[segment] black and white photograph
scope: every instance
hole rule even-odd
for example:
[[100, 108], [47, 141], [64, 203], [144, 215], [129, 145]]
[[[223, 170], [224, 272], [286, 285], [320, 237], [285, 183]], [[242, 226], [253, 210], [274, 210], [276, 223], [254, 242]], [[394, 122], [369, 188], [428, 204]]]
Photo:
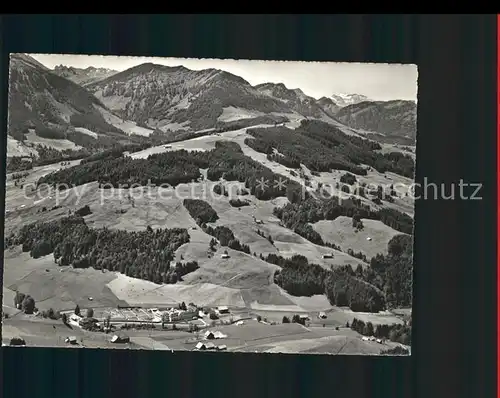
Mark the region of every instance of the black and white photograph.
[[418, 68], [414, 64], [309, 62], [14, 53], [10, 55], [5, 205], [2, 334], [3, 346], [197, 351], [344, 355], [411, 355], [412, 324], [415, 176], [417, 128]]

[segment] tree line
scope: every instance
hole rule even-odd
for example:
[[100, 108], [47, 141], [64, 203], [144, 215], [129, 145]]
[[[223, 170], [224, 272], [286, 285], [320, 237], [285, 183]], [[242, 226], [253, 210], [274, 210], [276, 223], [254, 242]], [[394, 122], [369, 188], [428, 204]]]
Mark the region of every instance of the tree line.
[[406, 322], [403, 324], [378, 324], [374, 326], [371, 322], [366, 322], [354, 318], [350, 326], [351, 329], [365, 336], [373, 336], [377, 338], [391, 340], [389, 341], [400, 343], [404, 345], [411, 345], [411, 321], [408, 325]]
[[348, 306], [354, 311], [378, 312], [389, 307], [399, 307], [406, 306], [411, 307], [412, 303], [412, 237], [407, 235], [396, 235], [388, 244], [388, 256], [378, 255], [371, 260], [371, 267], [363, 268], [360, 264], [355, 271], [351, 266], [344, 266], [334, 269], [327, 270], [316, 264], [310, 264], [305, 256], [297, 255], [287, 259], [275, 254], [260, 255], [261, 260], [280, 266], [281, 270], [276, 272], [274, 278], [275, 282], [289, 293], [296, 296], [311, 296], [317, 294], [325, 294], [332, 305], [343, 306]]
[[369, 206], [362, 204], [361, 200], [356, 198], [351, 198], [342, 200], [335, 196], [325, 199], [311, 197], [299, 202], [293, 203], [289, 203], [282, 207], [274, 207], [273, 214], [281, 220], [286, 227], [297, 232], [300, 235], [314, 243], [321, 244], [322, 240], [319, 234], [310, 227], [309, 223], [313, 223], [323, 220], [334, 220], [340, 216], [352, 217], [357, 220], [366, 219], [378, 220], [392, 228], [402, 233], [413, 234], [413, 219], [406, 214], [394, 209], [384, 208], [378, 211], [371, 210]]
[[[135, 159], [121, 156], [117, 157], [116, 153], [110, 152], [105, 155], [100, 155], [98, 159], [85, 161], [78, 165], [57, 171], [40, 178], [38, 184], [45, 183], [53, 185], [63, 184], [71, 186], [80, 185], [94, 181], [98, 181], [102, 185], [108, 185], [116, 187], [135, 184], [144, 185], [151, 183], [156, 185], [167, 184], [175, 186], [181, 183], [187, 183], [201, 179], [200, 168], [208, 169], [207, 175], [209, 180], [216, 181], [222, 177], [226, 180], [243, 182], [250, 193], [262, 200], [267, 200], [286, 195], [291, 201], [301, 200], [301, 185], [275, 174], [270, 170], [259, 163], [244, 155], [237, 143], [218, 141], [214, 150], [205, 152], [198, 151], [190, 152], [182, 150], [150, 155], [147, 159]], [[258, 182], [262, 179], [269, 181], [269, 186], [262, 190]], [[272, 182], [280, 177], [286, 186], [275, 186]]]
[[313, 120], [303, 120], [298, 128], [293, 131], [285, 127], [261, 128], [248, 129], [247, 133], [254, 137], [245, 139], [245, 144], [259, 152], [267, 154], [269, 159], [291, 168], [299, 168], [302, 163], [311, 170], [318, 172], [328, 172], [333, 169], [344, 170], [359, 175], [367, 175], [367, 169], [361, 165], [368, 165], [382, 173], [389, 171], [411, 178], [414, 174], [414, 161], [410, 156], [397, 152], [382, 154], [374, 151], [382, 149], [379, 143], [346, 134], [336, 127], [324, 122]]
[[175, 283], [188, 273], [198, 269], [197, 261], [183, 263], [179, 262], [171, 265], [176, 250], [182, 245], [189, 242], [189, 235], [186, 229], [177, 228], [171, 229], [153, 229], [149, 227], [144, 231], [130, 232], [105, 228], [95, 229], [89, 228], [82, 217], [77, 214], [46, 223], [37, 222], [23, 226], [17, 234], [12, 234], [6, 238], [6, 246], [21, 245], [24, 252], [29, 252], [33, 259], [53, 253], [55, 262], [62, 266], [71, 265], [76, 268], [91, 268], [119, 272], [129, 276], [146, 280], [157, 283]]
[[275, 254], [271, 254], [266, 257], [260, 256], [263, 260], [280, 266], [281, 270], [276, 272], [274, 276], [275, 283], [292, 295], [299, 296], [310, 296], [318, 294], [325, 294], [332, 305], [349, 307], [354, 311], [378, 312], [386, 308], [385, 298], [382, 292], [372, 285], [358, 278], [349, 271], [350, 266], [327, 270], [319, 265], [309, 263], [306, 257], [297, 254], [288, 260]]

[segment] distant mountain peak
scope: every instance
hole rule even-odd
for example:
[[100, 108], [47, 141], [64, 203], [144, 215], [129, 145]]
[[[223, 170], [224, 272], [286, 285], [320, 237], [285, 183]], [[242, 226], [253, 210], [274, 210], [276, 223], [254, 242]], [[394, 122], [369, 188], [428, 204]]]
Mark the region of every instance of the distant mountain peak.
[[59, 76], [63, 77], [83, 86], [96, 82], [118, 73], [117, 71], [111, 69], [105, 68], [101, 68], [90, 66], [84, 69], [65, 65], [61, 64], [54, 67], [52, 72]]

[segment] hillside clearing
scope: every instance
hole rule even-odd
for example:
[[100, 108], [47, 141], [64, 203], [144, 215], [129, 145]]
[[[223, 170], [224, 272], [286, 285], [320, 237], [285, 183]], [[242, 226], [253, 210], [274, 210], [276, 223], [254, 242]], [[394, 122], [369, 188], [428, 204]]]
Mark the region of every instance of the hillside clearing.
[[[95, 106], [97, 110], [101, 113], [104, 118], [106, 122], [121, 130], [130, 135], [134, 134], [136, 135], [149, 136], [154, 130], [138, 126], [135, 122], [127, 120], [122, 119], [105, 109], [99, 106]], [[105, 98], [108, 99], [108, 97]]]
[[38, 156], [38, 151], [35, 149], [7, 135], [7, 157], [21, 156], [22, 157], [28, 157], [32, 155]]
[[75, 130], [76, 131], [87, 135], [96, 139], [98, 138], [98, 134], [87, 129], [82, 127], [76, 127]]
[[36, 145], [37, 144], [46, 146], [60, 151], [69, 149], [73, 150], [82, 149], [82, 147], [77, 145], [71, 141], [64, 139], [54, 139], [44, 138], [37, 135], [34, 130], [30, 130], [26, 137], [25, 143]]
[[393, 237], [401, 233], [387, 226], [380, 221], [375, 220], [363, 219], [362, 220], [364, 226], [362, 230], [357, 231], [352, 225], [352, 218], [341, 216], [334, 220], [323, 220], [310, 225], [319, 233], [324, 241], [338, 245], [345, 253], [349, 249], [365, 254], [369, 258], [373, 257], [378, 254], [387, 254], [387, 244]]
[[223, 122], [229, 122], [244, 119], [248, 119], [253, 118], [264, 115], [264, 112], [252, 111], [247, 109], [230, 106], [228, 107], [224, 107], [222, 113], [217, 120]]

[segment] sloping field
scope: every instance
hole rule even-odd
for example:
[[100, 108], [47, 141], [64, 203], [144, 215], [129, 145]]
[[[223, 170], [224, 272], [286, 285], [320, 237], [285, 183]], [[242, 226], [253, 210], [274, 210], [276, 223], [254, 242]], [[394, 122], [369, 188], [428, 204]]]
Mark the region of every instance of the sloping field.
[[[228, 338], [213, 341], [216, 345], [221, 344], [227, 345], [229, 351], [279, 353], [297, 353], [302, 352], [326, 354], [375, 354], [394, 345], [394, 343], [380, 344], [369, 341], [362, 341], [359, 334], [347, 328], [343, 328], [338, 331], [332, 328], [307, 328], [297, 323], [273, 325], [267, 325], [250, 320], [239, 326], [233, 325], [214, 328], [208, 330], [221, 331]], [[189, 344], [185, 348], [190, 349]]]
[[[279, 267], [265, 262], [248, 254], [230, 249], [224, 248], [214, 254], [214, 256], [203, 263], [203, 267], [185, 276], [184, 279], [187, 283], [193, 284], [198, 283], [213, 283], [222, 286], [237, 289], [248, 289], [262, 287], [272, 283], [272, 277], [274, 273]], [[221, 255], [226, 249], [230, 257], [225, 259], [221, 258]]]
[[[416, 146], [408, 146], [393, 144], [388, 144], [380, 143], [382, 149], [376, 152], [383, 153], [400, 152], [411, 157], [415, 160], [416, 156], [415, 151]], [[403, 147], [407, 147], [411, 149], [413, 151], [409, 151]]]
[[[182, 204], [183, 197], [205, 198], [217, 212], [220, 218], [216, 224], [228, 226], [242, 243], [250, 245], [251, 253], [262, 254], [277, 253], [285, 257], [300, 254], [306, 255], [311, 262], [322, 264], [326, 267], [351, 263], [356, 266], [360, 261], [341, 252], [337, 252], [334, 259], [323, 259], [322, 255], [333, 250], [312, 244], [293, 232], [279, 225], [279, 220], [272, 215], [273, 206], [286, 204], [286, 197], [267, 202], [260, 201], [249, 195], [245, 197], [252, 205], [238, 209], [231, 206], [227, 197], [218, 198], [205, 193], [212, 192], [213, 182], [206, 186], [202, 184], [183, 184], [174, 189], [153, 188], [145, 193], [142, 187], [130, 192], [118, 189], [110, 190], [100, 189], [97, 183], [90, 183], [60, 192], [42, 201], [18, 197], [23, 191], [13, 186], [8, 203], [14, 204], [27, 203], [24, 208], [19, 208], [8, 215], [14, 225], [37, 221], [48, 221], [67, 215], [69, 209], [75, 210], [89, 204], [92, 214], [85, 217], [88, 225], [95, 228], [106, 227], [133, 231], [144, 230], [148, 225], [154, 228], [187, 228], [191, 238], [190, 242], [182, 246], [176, 253], [176, 261], [198, 261], [200, 269], [193, 273], [185, 276], [185, 282], [175, 285], [149, 285], [149, 282], [128, 279], [123, 275], [118, 275], [118, 279], [110, 284], [111, 290], [121, 299], [131, 304], [155, 304], [169, 302], [198, 302], [257, 308], [263, 308], [284, 310], [289, 305], [289, 310], [300, 311], [300, 307], [277, 286], [272, 283], [272, 276], [276, 267], [253, 256], [231, 250], [231, 258], [226, 260], [220, 258], [221, 250], [209, 259], [209, 243], [211, 238], [198, 227]], [[33, 290], [40, 300], [49, 300], [48, 293], [36, 291], [36, 276], [22, 280], [23, 289]], [[43, 274], [40, 289], [55, 289], [54, 285], [69, 284], [64, 278], [58, 283], [59, 276], [45, 281], [47, 275]], [[40, 176], [61, 166], [47, 167], [26, 178], [36, 180], [33, 175]], [[73, 306], [74, 296], [61, 293], [59, 299]], [[62, 206], [54, 211], [49, 209], [56, 204]], [[48, 208], [47, 212], [37, 213], [44, 206]], [[253, 218], [262, 220], [263, 224], [257, 224]], [[265, 238], [256, 233], [259, 229]], [[272, 236], [273, 244], [266, 238]], [[98, 292], [91, 293], [95, 296], [103, 293]], [[128, 281], [123, 287], [121, 281]]]
[[[251, 252], [261, 253], [265, 255], [272, 253], [278, 254], [286, 258], [291, 257], [296, 254], [304, 255], [309, 261], [323, 266], [328, 269], [332, 266], [340, 266], [349, 264], [355, 268], [359, 264], [366, 265], [361, 261], [344, 253], [325, 247], [313, 244], [287, 228], [280, 226], [279, 221], [272, 213], [273, 208], [287, 203], [285, 198], [273, 201], [261, 201], [250, 195], [244, 198], [250, 201], [251, 205], [240, 208], [235, 208], [229, 205], [229, 198], [222, 197], [217, 199], [212, 196], [207, 197], [207, 200], [218, 214], [219, 220], [214, 225], [223, 225], [229, 227], [240, 242], [249, 245]], [[334, 259], [324, 259], [322, 255], [334, 253]], [[272, 245], [266, 237], [271, 236], [274, 242]], [[263, 233], [265, 237], [260, 236], [257, 231]], [[256, 220], [263, 222], [258, 224]]]
[[105, 109], [99, 106], [94, 105], [98, 111], [102, 114], [106, 122], [121, 130], [130, 135], [132, 134], [145, 136], [149, 136], [154, 130], [138, 126], [135, 122], [127, 120], [122, 119]]
[[53, 212], [41, 213], [36, 213], [44, 207], [55, 207], [58, 198], [67, 194], [64, 193], [57, 193], [52, 190], [42, 190], [39, 196], [31, 191], [39, 178], [53, 171], [59, 170], [63, 167], [67, 167], [78, 164], [80, 160], [70, 161], [68, 166], [62, 166], [58, 163], [36, 167], [28, 171], [28, 176], [24, 177], [21, 185], [15, 187], [15, 182], [12, 178], [12, 173], [7, 174], [6, 183], [5, 206], [6, 217], [5, 222], [5, 232], [8, 233], [22, 225], [46, 218], [58, 216], [58, 213], [63, 213], [62, 209]]
[[[144, 347], [133, 342], [126, 344], [113, 344], [110, 341], [112, 335], [108, 335], [100, 333], [89, 333], [77, 327], [68, 327], [63, 325], [61, 321], [54, 321], [46, 319], [41, 319], [30, 316], [18, 316], [4, 320], [2, 327], [2, 342], [8, 344], [11, 338], [16, 337], [20, 337], [24, 339], [27, 346], [50, 347], [81, 348], [104, 348], [111, 349], [115, 348], [126, 349], [142, 349]], [[67, 336], [75, 336], [77, 340], [77, 344], [71, 345], [64, 341]]]
[[247, 109], [230, 106], [231, 107], [224, 107], [222, 113], [217, 120], [223, 122], [230, 122], [238, 120], [245, 119], [253, 118], [264, 115], [264, 112], [252, 111]]
[[244, 302], [238, 289], [233, 289], [219, 286], [215, 284], [205, 283], [190, 285], [179, 283], [172, 285], [158, 285], [148, 281], [144, 281], [119, 274], [116, 279], [109, 283], [109, 287], [114, 294], [131, 305], [166, 305], [170, 304], [174, 305], [183, 301], [187, 303], [191, 302], [196, 303], [203, 303], [203, 305], [225, 305], [239, 307], [245, 307]]
[[13, 138], [9, 136], [7, 136], [7, 157], [20, 156], [30, 156], [30, 154], [38, 155], [38, 154], [37, 150], [28, 146]]
[[361, 320], [365, 322], [371, 322], [373, 325], [378, 324], [395, 324], [393, 323], [401, 324], [403, 323], [402, 319], [389, 312], [370, 313], [362, 312], [354, 312], [347, 308], [341, 308], [335, 307], [326, 312], [327, 318], [329, 320], [334, 320], [342, 325], [346, 325], [347, 322], [351, 323], [354, 318]]
[[321, 236], [324, 241], [336, 244], [345, 252], [349, 249], [365, 254], [369, 258], [373, 257], [377, 254], [387, 254], [387, 243], [396, 235], [401, 233], [387, 226], [380, 221], [374, 220], [362, 219], [364, 228], [357, 232], [352, 226], [352, 218], [341, 216], [334, 220], [323, 220], [311, 225]]
[[82, 147], [77, 145], [71, 141], [64, 139], [51, 139], [45, 138], [38, 136], [32, 129], [29, 134], [26, 134], [26, 142], [28, 143], [44, 145], [48, 147], [56, 149], [60, 151], [70, 149], [76, 150], [77, 149], [81, 149]]
[[[46, 309], [63, 310], [74, 309], [77, 304], [84, 308], [89, 305], [89, 297], [93, 298], [92, 307], [124, 305], [124, 303], [117, 298], [105, 284], [116, 278], [114, 274], [108, 272], [104, 273], [93, 269], [74, 269], [70, 267], [60, 267], [54, 263], [52, 254], [38, 259], [31, 258], [28, 253], [22, 253], [18, 247], [14, 249], [6, 251], [4, 257], [4, 288], [13, 292], [17, 290], [25, 294], [29, 294], [35, 299], [36, 305], [39, 309]], [[13, 306], [13, 293], [11, 293], [10, 301], [4, 301], [4, 305]]]
[[[384, 201], [383, 206], [377, 205], [370, 200], [366, 198], [356, 195], [363, 203], [368, 205], [374, 210], [378, 210], [383, 207], [389, 207], [408, 214], [413, 217], [414, 211], [414, 201], [411, 196], [410, 189], [415, 180], [390, 172], [380, 173], [372, 169], [368, 171], [366, 176], [360, 176], [356, 175], [357, 183], [357, 188], [362, 184], [366, 184], [367, 189], [375, 189], [380, 185], [388, 195], [391, 184], [399, 196], [391, 203]], [[345, 198], [345, 194], [335, 188], [337, 183], [340, 183], [340, 178], [346, 171], [334, 170], [330, 172], [321, 172], [319, 176], [313, 176], [303, 165], [303, 168], [310, 179], [313, 187], [316, 187], [318, 183], [322, 183], [323, 187], [329, 194], [338, 195]]]
[[98, 134], [87, 129], [82, 127], [76, 127], [75, 130], [76, 131], [87, 135], [96, 139], [98, 138]]

